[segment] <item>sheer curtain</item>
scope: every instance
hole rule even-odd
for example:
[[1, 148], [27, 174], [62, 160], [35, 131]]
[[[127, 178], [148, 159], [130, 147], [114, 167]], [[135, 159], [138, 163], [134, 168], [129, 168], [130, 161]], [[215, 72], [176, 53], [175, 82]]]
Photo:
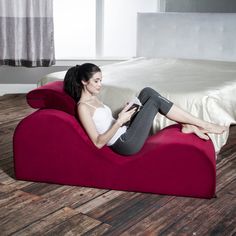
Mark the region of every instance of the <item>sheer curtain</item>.
[[55, 64], [54, 42], [53, 21], [53, 0], [0, 0], [0, 65], [35, 67], [48, 66]]

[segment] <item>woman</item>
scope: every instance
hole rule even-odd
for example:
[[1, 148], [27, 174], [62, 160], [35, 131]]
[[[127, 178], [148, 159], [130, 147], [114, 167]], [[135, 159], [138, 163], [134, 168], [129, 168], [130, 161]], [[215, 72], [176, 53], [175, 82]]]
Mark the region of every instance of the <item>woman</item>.
[[136, 110], [136, 108], [129, 110], [129, 106], [125, 106], [119, 114], [117, 119], [113, 119], [111, 109], [105, 105], [97, 98], [102, 86], [102, 74], [99, 67], [90, 63], [86, 63], [79, 66], [78, 65], [69, 69], [65, 75], [64, 84], [64, 89], [78, 104], [77, 108], [78, 116], [85, 130], [96, 147], [101, 148], [105, 145], [108, 145], [114, 151], [123, 155], [131, 155], [138, 152], [142, 147], [149, 134], [155, 116], [159, 112], [172, 120], [182, 124], [182, 133], [194, 133], [199, 137], [205, 140], [209, 139], [207, 134], [209, 133], [222, 134], [226, 129], [226, 127], [210, 123], [202, 120], [184, 111], [162, 96], [154, 90], [150, 88], [144, 88], [140, 93], [138, 97], [142, 104], [142, 108], [132, 120], [128, 128], [124, 124], [129, 121]]

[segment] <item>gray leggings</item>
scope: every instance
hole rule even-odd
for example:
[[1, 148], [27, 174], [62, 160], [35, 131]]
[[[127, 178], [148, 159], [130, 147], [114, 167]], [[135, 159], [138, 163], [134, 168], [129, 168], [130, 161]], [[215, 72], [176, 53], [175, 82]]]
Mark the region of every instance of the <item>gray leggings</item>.
[[151, 88], [147, 87], [142, 89], [138, 97], [143, 106], [134, 118], [131, 123], [126, 132], [120, 136], [120, 138], [112, 145], [109, 147], [114, 151], [122, 155], [131, 155], [137, 153], [141, 149], [145, 142], [148, 136], [153, 123], [153, 121], [157, 113], [159, 112], [164, 115], [166, 115], [172, 107], [173, 103], [163, 97], [157, 92]]

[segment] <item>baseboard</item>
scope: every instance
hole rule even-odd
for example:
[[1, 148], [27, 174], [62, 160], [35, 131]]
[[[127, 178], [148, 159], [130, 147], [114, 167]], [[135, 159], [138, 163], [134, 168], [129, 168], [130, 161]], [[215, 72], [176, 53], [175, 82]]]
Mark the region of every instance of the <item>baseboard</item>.
[[26, 93], [37, 87], [37, 85], [35, 84], [0, 84], [0, 96], [4, 95], [5, 94], [11, 94], [22, 93]]

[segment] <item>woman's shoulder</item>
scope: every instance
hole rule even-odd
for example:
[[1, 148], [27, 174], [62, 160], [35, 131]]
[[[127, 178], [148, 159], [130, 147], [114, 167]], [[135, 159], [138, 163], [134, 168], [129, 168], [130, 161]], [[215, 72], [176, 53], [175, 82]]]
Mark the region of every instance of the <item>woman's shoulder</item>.
[[92, 103], [79, 101], [77, 104], [77, 106], [84, 107], [89, 107], [92, 108], [90, 107], [95, 108], [97, 107], [93, 104]]
[[94, 109], [95, 108], [93, 108], [87, 104], [82, 102], [78, 102], [77, 105], [77, 111], [79, 115], [82, 114], [87, 114], [91, 115]]

